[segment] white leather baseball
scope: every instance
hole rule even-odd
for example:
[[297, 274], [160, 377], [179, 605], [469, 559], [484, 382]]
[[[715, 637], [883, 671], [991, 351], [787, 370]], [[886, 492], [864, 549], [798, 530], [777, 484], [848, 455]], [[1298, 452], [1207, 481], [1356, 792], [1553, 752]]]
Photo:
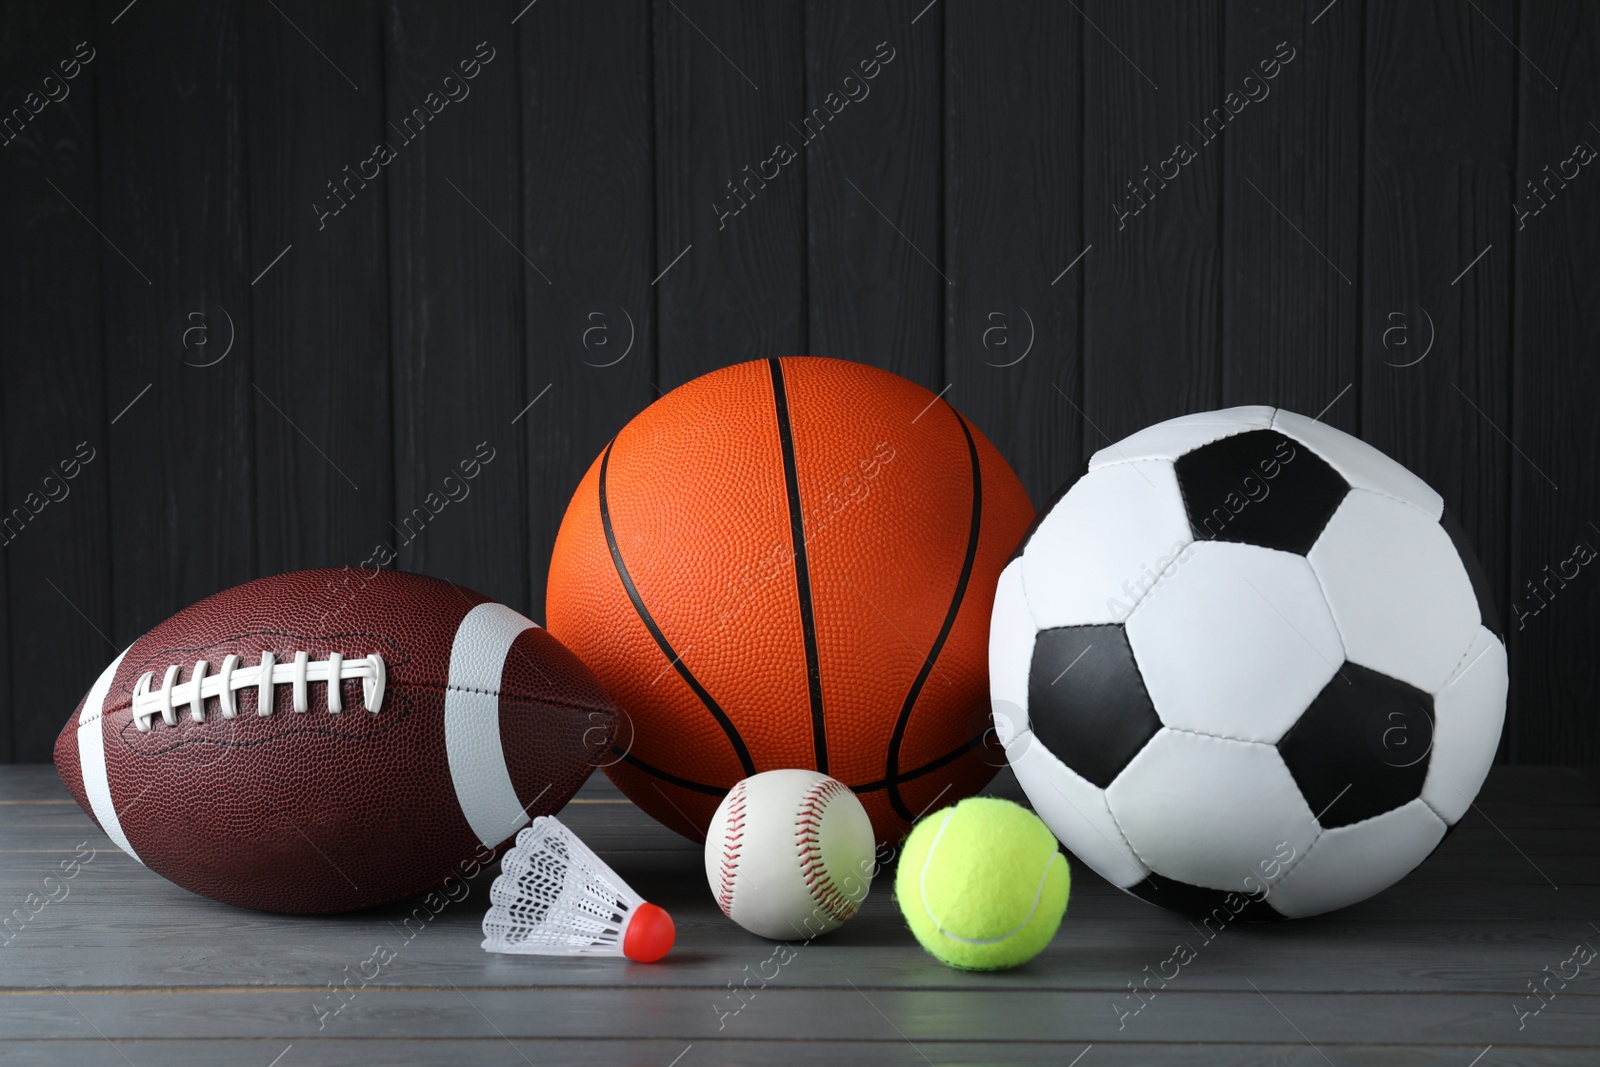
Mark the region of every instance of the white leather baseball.
[[724, 913], [750, 932], [775, 940], [804, 940], [831, 931], [855, 915], [870, 886], [875, 864], [873, 831], [869, 817], [855, 793], [835, 779], [815, 771], [788, 769], [764, 772], [738, 782], [718, 806], [706, 836], [705, 863], [709, 885]]

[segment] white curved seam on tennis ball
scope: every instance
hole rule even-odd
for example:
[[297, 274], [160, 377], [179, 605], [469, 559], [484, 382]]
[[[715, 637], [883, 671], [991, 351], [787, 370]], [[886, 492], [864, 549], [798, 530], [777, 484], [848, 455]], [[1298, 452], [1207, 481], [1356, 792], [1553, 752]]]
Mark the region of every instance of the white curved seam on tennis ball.
[[1026, 917], [1012, 929], [997, 937], [981, 939], [968, 938], [949, 932], [930, 908], [925, 882], [927, 871], [939, 843], [953, 813], [953, 809], [944, 815], [919, 874], [919, 891], [923, 908], [934, 921], [940, 935], [969, 945], [990, 945], [1006, 941], [1024, 929], [1033, 918], [1042, 899], [1043, 890], [1057, 853], [1045, 865], [1036, 889], [1034, 901]]

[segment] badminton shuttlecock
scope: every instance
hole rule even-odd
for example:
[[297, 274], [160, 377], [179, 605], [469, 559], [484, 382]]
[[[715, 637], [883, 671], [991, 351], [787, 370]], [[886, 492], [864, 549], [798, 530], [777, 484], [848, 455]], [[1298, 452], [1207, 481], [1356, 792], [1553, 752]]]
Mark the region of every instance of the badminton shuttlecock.
[[552, 816], [540, 816], [519, 833], [513, 847], [504, 854], [501, 872], [490, 889], [491, 907], [483, 919], [484, 949], [490, 952], [555, 955], [620, 955], [639, 962], [656, 962], [668, 952], [675, 940], [675, 925], [666, 910], [645, 901], [573, 833]]

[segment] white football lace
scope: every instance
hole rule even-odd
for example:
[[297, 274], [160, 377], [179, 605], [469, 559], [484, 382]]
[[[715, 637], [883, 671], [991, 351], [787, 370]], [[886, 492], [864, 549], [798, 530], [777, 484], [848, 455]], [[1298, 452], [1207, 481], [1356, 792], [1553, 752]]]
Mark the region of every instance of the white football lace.
[[168, 666], [159, 689], [151, 689], [154, 672], [146, 672], [135, 685], [132, 702], [132, 717], [139, 731], [150, 731], [152, 719], [159, 714], [166, 725], [177, 726], [177, 708], [187, 703], [192, 721], [205, 722], [204, 700], [216, 696], [223, 718], [232, 719], [238, 714], [234, 692], [246, 688], [258, 689], [258, 715], [271, 715], [274, 706], [273, 685], [292, 684], [294, 712], [308, 711], [308, 687], [311, 682], [327, 682], [329, 712], [343, 711], [339, 682], [349, 679], [362, 679], [365, 709], [373, 713], [380, 711], [386, 680], [386, 667], [382, 657], [375, 653], [361, 659], [348, 660], [334, 652], [325, 660], [311, 661], [306, 651], [297, 651], [292, 663], [276, 663], [273, 652], [263, 651], [259, 665], [241, 666], [241, 656], [228, 654], [215, 674], [207, 674], [209, 663], [203, 659], [196, 662], [190, 680], [174, 685], [181, 666]]

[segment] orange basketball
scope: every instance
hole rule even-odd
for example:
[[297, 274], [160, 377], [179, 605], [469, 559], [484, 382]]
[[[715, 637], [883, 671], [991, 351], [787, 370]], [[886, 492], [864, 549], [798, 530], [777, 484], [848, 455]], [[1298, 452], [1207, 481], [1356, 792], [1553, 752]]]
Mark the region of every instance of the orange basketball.
[[553, 550], [547, 601], [547, 628], [596, 673], [628, 717], [607, 772], [625, 794], [661, 823], [700, 841], [719, 801], [736, 781], [761, 771], [783, 768], [819, 769], [852, 787], [866, 806], [880, 844], [897, 840], [920, 814], [977, 792], [1003, 762], [988, 731], [987, 633], [998, 573], [1034, 516], [1025, 490], [994, 446], [950, 405], [909, 380], [866, 365], [826, 358], [785, 357], [739, 364], [699, 377], [654, 403], [624, 427], [590, 467], [567, 510]]

